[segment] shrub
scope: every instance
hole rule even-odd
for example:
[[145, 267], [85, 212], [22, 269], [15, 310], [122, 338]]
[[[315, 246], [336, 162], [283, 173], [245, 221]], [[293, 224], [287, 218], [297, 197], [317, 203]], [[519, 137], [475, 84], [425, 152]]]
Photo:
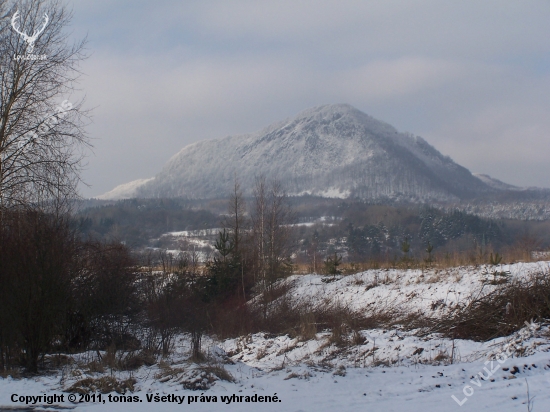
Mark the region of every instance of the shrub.
[[325, 274], [330, 275], [338, 275], [342, 273], [342, 272], [339, 268], [342, 262], [342, 257], [337, 255], [335, 252], [333, 256], [326, 257], [328, 258], [324, 261], [324, 270]]
[[500, 336], [506, 336], [524, 327], [524, 322], [532, 320], [542, 320], [550, 318], [550, 279], [546, 273], [534, 273], [526, 279], [512, 281], [499, 287], [489, 294], [472, 299], [467, 306], [455, 309], [449, 316], [442, 320], [435, 322], [434, 330], [441, 332], [450, 338], [469, 339], [483, 341], [489, 340]]

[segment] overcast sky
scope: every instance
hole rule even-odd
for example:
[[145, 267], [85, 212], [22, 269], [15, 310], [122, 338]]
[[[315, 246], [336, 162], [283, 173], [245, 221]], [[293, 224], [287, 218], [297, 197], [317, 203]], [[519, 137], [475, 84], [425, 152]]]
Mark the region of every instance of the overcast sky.
[[95, 146], [83, 177], [92, 187], [81, 189], [85, 196], [96, 196], [123, 182], [155, 176], [170, 157], [188, 144], [200, 140], [252, 132], [313, 106], [346, 102], [402, 131], [422, 136], [437, 149], [473, 172], [485, 173], [514, 185], [550, 187], [550, 1], [546, 0], [340, 0], [336, 1], [278, 0], [197, 0], [76, 0], [67, 4], [74, 9], [73, 35], [76, 39], [88, 34], [90, 57], [81, 67], [85, 74], [80, 85], [87, 95], [87, 107], [95, 107], [93, 123], [87, 128]]

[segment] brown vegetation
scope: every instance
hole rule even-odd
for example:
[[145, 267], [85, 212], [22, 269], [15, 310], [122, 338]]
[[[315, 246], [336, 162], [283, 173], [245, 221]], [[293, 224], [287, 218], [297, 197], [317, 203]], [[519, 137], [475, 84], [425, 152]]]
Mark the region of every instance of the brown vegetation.
[[550, 280], [546, 273], [535, 273], [524, 279], [516, 279], [501, 286], [492, 292], [479, 297], [473, 297], [465, 307], [458, 308], [444, 319], [436, 321], [431, 330], [441, 332], [445, 335], [452, 338], [479, 340], [485, 341], [500, 336], [506, 336], [524, 327], [526, 322], [533, 320], [539, 322], [550, 319]]

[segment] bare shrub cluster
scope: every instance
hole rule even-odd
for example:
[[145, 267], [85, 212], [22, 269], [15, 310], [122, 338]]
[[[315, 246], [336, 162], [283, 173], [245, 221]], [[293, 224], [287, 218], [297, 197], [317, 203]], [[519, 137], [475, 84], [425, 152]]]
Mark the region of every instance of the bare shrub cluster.
[[500, 336], [506, 336], [524, 327], [527, 320], [542, 321], [550, 319], [550, 279], [547, 273], [537, 272], [524, 279], [515, 279], [508, 283], [502, 285], [490, 293], [472, 297], [467, 305], [455, 309], [443, 320], [433, 321], [432, 330], [442, 333], [451, 338], [468, 339], [483, 341], [489, 340]]
[[266, 332], [275, 335], [280, 335], [284, 334], [304, 340], [315, 339], [317, 333], [325, 331], [331, 332], [331, 342], [337, 345], [344, 346], [360, 344], [365, 340], [358, 331], [376, 328], [383, 328], [402, 323], [408, 320], [407, 315], [402, 313], [396, 308], [387, 307], [364, 312], [354, 310], [345, 305], [320, 302], [308, 298], [297, 302], [291, 299], [291, 288], [287, 284], [283, 292], [268, 304], [268, 317], [263, 316], [263, 303], [254, 302], [248, 305], [247, 320], [249, 328], [246, 333]]

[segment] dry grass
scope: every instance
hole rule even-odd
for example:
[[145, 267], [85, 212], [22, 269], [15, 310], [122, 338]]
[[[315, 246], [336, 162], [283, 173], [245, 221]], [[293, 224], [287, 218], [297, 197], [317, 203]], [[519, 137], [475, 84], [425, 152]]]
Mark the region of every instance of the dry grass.
[[105, 369], [102, 363], [94, 360], [95, 361], [90, 362], [83, 366], [86, 370], [87, 368], [88, 373], [104, 373]]
[[72, 385], [67, 391], [68, 392], [84, 394], [99, 392], [104, 393], [110, 393], [114, 391], [121, 394], [125, 393], [128, 391], [133, 392], [135, 383], [138, 382], [134, 379], [127, 379], [123, 381], [119, 381], [115, 378], [110, 376], [96, 379], [92, 378], [86, 378], [79, 381]]
[[536, 273], [523, 280], [514, 280], [500, 286], [492, 292], [485, 295], [472, 297], [467, 306], [457, 308], [448, 316], [440, 320], [431, 320], [432, 324], [431, 330], [439, 332], [450, 338], [469, 339], [480, 341], [484, 341], [503, 336], [507, 336], [525, 326], [524, 322], [532, 320], [539, 321], [550, 318], [550, 278], [544, 273]]
[[[277, 335], [286, 335], [304, 341], [315, 339], [318, 333], [325, 331], [331, 331], [331, 343], [342, 347], [364, 344], [365, 338], [358, 332], [365, 329], [385, 328], [400, 324], [406, 324], [410, 322], [416, 325], [426, 326], [426, 322], [417, 318], [418, 314], [405, 314], [390, 302], [381, 303], [376, 309], [372, 309], [367, 312], [353, 310], [342, 304], [335, 304], [331, 299], [319, 301], [314, 298], [303, 299], [297, 302], [292, 298], [289, 292], [281, 294], [278, 299], [270, 302], [266, 311], [262, 301], [248, 306], [248, 310], [239, 312], [240, 316], [245, 313], [248, 318], [240, 321], [250, 326], [241, 336], [262, 332]], [[261, 358], [264, 356], [262, 350], [256, 355]], [[381, 281], [394, 282], [388, 277]]]
[[261, 348], [257, 351], [256, 358], [258, 360], [260, 360], [265, 357], [268, 353], [266, 348], [264, 347], [265, 348]]
[[75, 362], [73, 358], [69, 356], [62, 354], [56, 354], [54, 355], [50, 355], [45, 357], [45, 362], [48, 367], [55, 368], [55, 369], [66, 366], [74, 364]]
[[[490, 263], [490, 254], [498, 252], [503, 256], [503, 260], [500, 264], [507, 264], [519, 262], [532, 262], [538, 260], [529, 249], [515, 246], [505, 248], [501, 251], [488, 247], [481, 252], [477, 249], [473, 249], [460, 251], [451, 251], [436, 253], [432, 254], [432, 262], [428, 262], [422, 257], [412, 257], [405, 261], [399, 260], [388, 256], [361, 262], [349, 262], [345, 263], [340, 266], [343, 275], [351, 275], [371, 269], [393, 269], [397, 268], [406, 269], [437, 269], [441, 270], [465, 266], [471, 266], [486, 265]], [[293, 273], [298, 274], [306, 274], [313, 273], [312, 266], [301, 264], [296, 264]]]
[[307, 340], [315, 339], [317, 331], [317, 326], [315, 322], [315, 314], [313, 310], [309, 310], [305, 309], [300, 315], [299, 334], [302, 340], [306, 341]]
[[112, 370], [116, 369], [117, 365], [117, 352], [115, 344], [111, 344], [107, 349], [104, 355], [100, 357], [100, 361], [103, 366]]
[[207, 366], [201, 367], [200, 369], [207, 374], [215, 375], [218, 379], [229, 382], [235, 382], [235, 378], [221, 365], [209, 365]]
[[432, 284], [441, 282], [443, 278], [442, 274], [440, 271], [436, 271], [436, 272], [429, 275], [424, 281], [424, 283], [428, 284]]
[[420, 325], [425, 326], [425, 322], [419, 320], [418, 315], [403, 314], [390, 304], [385, 304], [377, 309], [369, 311], [368, 313], [355, 311], [344, 305], [331, 302], [322, 302], [307, 300], [292, 304], [290, 299], [283, 298], [272, 306], [267, 319], [259, 319], [257, 325], [259, 331], [268, 332], [276, 335], [287, 334], [291, 337], [303, 340], [316, 339], [317, 334], [327, 330], [331, 332], [328, 343], [341, 347], [361, 345], [366, 341], [360, 330], [390, 327], [394, 325], [409, 322]]
[[434, 358], [433, 360], [436, 362], [443, 362], [450, 361], [450, 357], [448, 353], [445, 351], [440, 351]]
[[132, 371], [138, 369], [143, 366], [151, 366], [157, 363], [157, 359], [151, 351], [143, 350], [142, 351], [122, 352], [117, 353], [111, 346], [102, 357], [99, 353], [97, 358], [87, 363], [79, 364], [80, 368], [84, 369], [89, 373], [103, 373], [107, 370], [115, 371]]
[[20, 379], [22, 376], [21, 370], [16, 368], [11, 368], [9, 369], [4, 369], [0, 370], [0, 377], [5, 378], [11, 377], [14, 379]]
[[389, 367], [390, 365], [390, 363], [386, 360], [381, 360], [377, 359], [372, 362], [372, 364], [373, 366], [378, 367], [382, 366], [385, 367]]
[[181, 367], [177, 368], [174, 368], [165, 361], [161, 361], [159, 364], [159, 372], [155, 375], [155, 379], [162, 383], [166, 382], [172, 379], [179, 377], [183, 373], [184, 373], [186, 369]]
[[344, 346], [347, 344], [348, 326], [344, 323], [335, 323], [331, 329], [331, 334], [329, 338], [329, 342], [337, 346]]
[[359, 346], [364, 344], [365, 343], [367, 339], [360, 333], [357, 331], [353, 331], [351, 338], [351, 344], [355, 346]]
[[293, 372], [291, 373], [284, 378], [284, 380], [288, 380], [296, 378], [298, 378], [301, 376], [296, 373]]
[[155, 355], [150, 351], [143, 350], [137, 353], [131, 352], [125, 356], [121, 358], [117, 364], [118, 370], [124, 370], [129, 371], [138, 369], [143, 366], [151, 366], [156, 364], [157, 360]]

